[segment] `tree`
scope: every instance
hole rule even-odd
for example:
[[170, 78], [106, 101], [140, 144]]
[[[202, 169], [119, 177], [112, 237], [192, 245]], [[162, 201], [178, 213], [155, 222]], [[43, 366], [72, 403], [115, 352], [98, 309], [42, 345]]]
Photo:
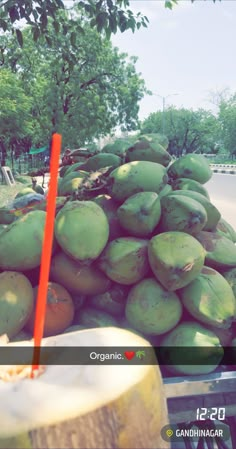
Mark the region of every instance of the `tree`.
[[[212, 153], [216, 151], [216, 141], [218, 143], [220, 131], [219, 122], [215, 116], [210, 112], [200, 109], [196, 111], [185, 109], [177, 109], [173, 107], [170, 107], [164, 112], [165, 116], [165, 133], [169, 140], [169, 146], [168, 150], [170, 153], [179, 157], [184, 153], [198, 152], [203, 153]], [[163, 112], [157, 112], [149, 115], [149, 117], [142, 122], [141, 129], [142, 133], [162, 132], [162, 128]]]
[[219, 119], [221, 127], [221, 135], [225, 150], [230, 153], [231, 157], [235, 157], [236, 155], [236, 98], [236, 94], [233, 94], [228, 100], [224, 99], [219, 103]]
[[0, 159], [1, 165], [6, 165], [6, 160], [8, 148], [10, 149], [12, 163], [16, 154], [17, 156], [17, 148], [21, 145], [27, 145], [27, 141], [29, 141], [33, 130], [32, 126], [32, 122], [30, 114], [31, 108], [31, 99], [25, 93], [21, 82], [9, 69], [1, 69], [0, 74]]
[[142, 360], [145, 356], [145, 351], [143, 350], [139, 350], [137, 351], [136, 352], [136, 357]]
[[[58, 0], [0, 0], [0, 27], [4, 32], [11, 29], [15, 33], [20, 45], [23, 46], [23, 36], [18, 22], [23, 19], [31, 28], [35, 41], [43, 34], [48, 39], [49, 27], [48, 29], [49, 19], [52, 19], [55, 33], [61, 32], [62, 27], [59, 19], [58, 13], [67, 9], [66, 5], [66, 1]], [[86, 17], [91, 27], [96, 27], [98, 32], [105, 32], [108, 38], [119, 29], [122, 32], [128, 29], [134, 31], [142, 26], [147, 27], [148, 19], [139, 12], [136, 16], [129, 8], [129, 0], [74, 0], [73, 5], [67, 8], [72, 9], [76, 6], [78, 12], [84, 17]], [[78, 27], [77, 31], [83, 32], [83, 28]], [[68, 30], [63, 27], [63, 31], [66, 35]]]
[[[66, 10], [66, 0], [0, 0], [0, 30], [11, 30], [15, 33], [20, 45], [23, 46], [23, 37], [19, 25], [19, 21], [23, 19], [31, 28], [35, 41], [42, 35], [48, 38], [48, 19], [53, 18], [54, 29], [56, 33], [60, 31], [61, 25], [57, 15], [58, 11]], [[111, 34], [115, 34], [119, 29], [122, 33], [130, 28], [133, 32], [142, 26], [147, 27], [148, 22], [148, 18], [140, 13], [134, 14], [130, 9], [130, 0], [73, 0], [73, 3], [84, 17], [86, 16], [91, 26], [96, 27], [99, 32], [105, 32], [108, 38]], [[174, 5], [178, 4], [178, 0], [165, 0], [164, 4], [166, 8], [172, 9]], [[196, 0], [191, 0], [192, 4]], [[67, 33], [66, 28], [63, 32]]]
[[[66, 25], [69, 31], [66, 35], [54, 33], [53, 25], [49, 29], [51, 42], [50, 47], [42, 37], [35, 43], [28, 28], [23, 30], [24, 44], [23, 48], [19, 48], [12, 36], [6, 34], [0, 38], [0, 44], [2, 49], [1, 62], [2, 66], [11, 69], [14, 74], [21, 79], [26, 95], [33, 99], [32, 110], [32, 115], [34, 122], [34, 137], [33, 144], [45, 144], [50, 138], [52, 132], [59, 132], [63, 134], [63, 142], [68, 146], [76, 146], [85, 144], [97, 137], [107, 134], [116, 126], [129, 130], [135, 129], [138, 123], [138, 103], [146, 91], [144, 82], [136, 71], [135, 66], [136, 58], [132, 57], [128, 59], [126, 54], [119, 52], [117, 48], [113, 48], [111, 42], [102, 36], [83, 21], [76, 21], [65, 14], [61, 14], [61, 25]], [[70, 37], [78, 23], [85, 31], [77, 36], [76, 45], [72, 45]]]

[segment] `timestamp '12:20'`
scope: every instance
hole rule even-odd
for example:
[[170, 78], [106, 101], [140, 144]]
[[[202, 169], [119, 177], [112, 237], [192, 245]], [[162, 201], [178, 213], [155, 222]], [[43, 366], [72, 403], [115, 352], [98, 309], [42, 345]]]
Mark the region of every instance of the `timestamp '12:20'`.
[[220, 421], [225, 420], [225, 408], [221, 407], [220, 408], [216, 407], [206, 408], [202, 407], [204, 408], [198, 408], [196, 414], [196, 420], [199, 421], [203, 421], [207, 419], [214, 420], [218, 420]]

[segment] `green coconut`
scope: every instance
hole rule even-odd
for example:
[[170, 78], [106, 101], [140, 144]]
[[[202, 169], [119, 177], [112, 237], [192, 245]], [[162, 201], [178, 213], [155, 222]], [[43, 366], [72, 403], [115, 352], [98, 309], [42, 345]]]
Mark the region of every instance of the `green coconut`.
[[148, 242], [147, 240], [130, 237], [122, 237], [114, 240], [109, 243], [108, 244], [99, 260], [99, 268], [112, 280], [120, 284], [131, 285], [141, 280], [148, 272], [149, 268], [147, 250]]
[[154, 192], [159, 193], [167, 183], [167, 176], [165, 167], [158, 163], [147, 161], [134, 161], [122, 165], [111, 172], [109, 176], [110, 188], [110, 193], [111, 197], [120, 202], [124, 201], [130, 196], [139, 192]]
[[89, 171], [96, 171], [104, 167], [114, 167], [114, 169], [119, 166], [120, 166], [122, 162], [121, 158], [117, 155], [110, 153], [100, 153], [89, 158], [83, 165], [83, 169]]
[[29, 281], [23, 274], [12, 271], [5, 271], [0, 274], [0, 336], [6, 334], [10, 338], [14, 337], [22, 330], [28, 319], [32, 311], [34, 299], [33, 289]]
[[[81, 166], [81, 170], [84, 165], [84, 163], [85, 155], [79, 154], [81, 155], [75, 154], [74, 155], [74, 151], [72, 155], [71, 153], [71, 156], [70, 156], [73, 163], [73, 164], [80, 163], [81, 163], [81, 164], [80, 168]], [[75, 151], [77, 151], [76, 149]]]
[[109, 313], [113, 316], [120, 316], [124, 312], [125, 308], [125, 304], [127, 299], [128, 293], [128, 288], [124, 286], [117, 284], [113, 284], [110, 289], [106, 292], [101, 294], [91, 296], [87, 299], [90, 306], [103, 311]]
[[207, 214], [205, 208], [197, 201], [191, 198], [189, 198], [183, 195], [175, 195], [169, 194], [162, 197], [161, 202], [161, 212], [162, 210], [160, 226], [163, 231], [182, 231], [193, 235], [203, 229], [207, 222]]
[[[146, 133], [142, 135], [141, 134], [141, 139], [145, 138], [146, 139], [150, 139], [148, 140], [152, 142], [156, 142], [159, 143], [166, 151], [169, 145], [169, 141], [166, 135], [165, 135], [161, 133]], [[136, 139], [133, 140], [134, 142], [138, 139], [134, 140]], [[130, 145], [129, 146], [130, 148]]]
[[19, 218], [13, 223], [8, 226], [0, 235], [0, 268], [21, 271], [30, 269], [39, 266], [41, 261], [41, 255], [46, 215], [45, 211], [40, 211], [36, 210], [28, 213]]
[[171, 196], [179, 196], [179, 195], [187, 197], [199, 202], [204, 208], [206, 210], [207, 216], [207, 221], [203, 229], [204, 230], [209, 231], [213, 231], [216, 227], [221, 217], [221, 215], [218, 209], [203, 195], [197, 192], [190, 190], [177, 190], [173, 191], [173, 190], [170, 192]]
[[220, 342], [220, 343], [224, 348], [230, 346], [234, 335], [233, 326], [233, 324], [230, 328], [224, 329], [226, 328], [221, 328], [207, 324], [203, 324], [205, 328], [210, 330], [211, 331], [219, 338]]
[[32, 335], [31, 335], [27, 332], [24, 330], [22, 330], [9, 340], [12, 342], [17, 342], [30, 340], [32, 339]]
[[32, 187], [25, 187], [16, 194], [15, 198], [19, 198], [23, 196], [27, 195], [31, 193], [35, 193], [35, 189], [34, 191]]
[[222, 273], [223, 276], [229, 284], [233, 291], [233, 292], [236, 299], [236, 268], [232, 268], [232, 269], [227, 270]]
[[75, 192], [77, 192], [79, 187], [81, 187], [83, 181], [83, 177], [80, 177], [79, 175], [75, 178], [66, 180], [59, 185], [59, 195], [64, 196], [68, 195], [72, 195]]
[[63, 178], [65, 174], [65, 173], [67, 170], [68, 169], [72, 166], [68, 165], [63, 165], [65, 166], [61, 167], [60, 172], [60, 178]]
[[88, 174], [88, 172], [81, 170], [75, 170], [77, 171], [72, 171], [67, 174], [66, 172], [64, 176], [61, 180], [60, 178], [60, 182], [58, 185], [58, 192], [59, 196], [62, 192], [62, 195], [67, 194], [69, 194], [66, 192], [70, 192], [72, 193], [80, 187], [82, 181], [70, 182], [74, 179], [84, 179]]
[[[30, 188], [34, 190], [34, 192], [38, 193], [39, 194], [44, 195], [45, 192], [44, 191], [43, 187], [38, 184], [37, 183], [34, 187], [31, 181], [31, 183], [25, 187]], [[59, 180], [57, 181], [60, 181], [60, 177]]]
[[195, 277], [199, 275], [203, 267], [205, 258], [205, 251], [201, 244], [192, 236], [183, 232], [171, 231], [173, 232], [165, 232], [155, 236], [149, 241], [148, 248], [148, 255], [151, 268], [157, 280], [169, 291], [174, 291], [190, 283]]
[[82, 330], [86, 329], [86, 326], [80, 325], [73, 325], [67, 328], [67, 329], [63, 331], [63, 334], [70, 333], [71, 333]]
[[130, 145], [130, 142], [122, 139], [116, 139], [115, 142], [107, 144], [102, 148], [101, 152], [104, 153], [111, 153], [116, 155], [120, 157], [124, 157], [125, 154], [127, 149]]
[[145, 237], [150, 235], [157, 225], [160, 219], [161, 215], [161, 207], [160, 200], [157, 193], [153, 192], [141, 192], [131, 196], [121, 205], [117, 211], [117, 215], [121, 226], [133, 236], [140, 237]]
[[104, 194], [100, 195], [99, 195], [92, 199], [92, 200], [102, 208], [107, 217], [109, 225], [109, 240], [114, 240], [115, 238], [123, 236], [124, 232], [120, 225], [120, 223], [117, 215], [118, 205], [109, 195]]
[[68, 257], [63, 251], [59, 252], [52, 258], [50, 272], [50, 280], [60, 283], [63, 286], [70, 292], [76, 305], [74, 294], [78, 295], [95, 295], [105, 293], [111, 286], [111, 280], [93, 264], [85, 265]]
[[78, 294], [79, 293], [74, 293], [70, 292], [72, 299], [74, 304], [75, 310], [76, 311], [80, 309], [84, 306], [85, 302], [87, 299], [88, 298], [84, 295]]
[[193, 321], [191, 322], [184, 322], [179, 324], [164, 337], [161, 342], [161, 349], [160, 351], [162, 362], [168, 370], [176, 374], [183, 375], [198, 375], [210, 373], [216, 369], [222, 360], [224, 354], [224, 350], [220, 343], [219, 339], [212, 331]]
[[159, 195], [159, 199], [160, 199], [164, 196], [169, 194], [173, 192], [173, 190], [170, 184], [166, 184], [162, 190], [160, 191], [158, 195]]
[[44, 195], [44, 190], [40, 185], [36, 184], [35, 188], [34, 186], [33, 189], [36, 193]]
[[201, 231], [195, 235], [196, 239], [199, 241], [206, 251], [206, 257], [205, 261], [207, 266], [220, 270], [230, 268], [236, 267], [236, 247], [234, 243], [230, 240], [222, 235], [214, 232]]
[[200, 183], [194, 180], [186, 178], [178, 178], [171, 183], [173, 191], [174, 190], [189, 190], [197, 192], [203, 195], [207, 198], [210, 199], [209, 196], [207, 189]]
[[126, 305], [125, 312], [126, 317], [131, 326], [144, 333], [150, 335], [160, 335], [169, 331], [175, 327], [181, 318], [182, 312], [182, 305], [176, 293], [167, 291], [153, 278], [146, 278], [132, 287], [129, 293]]
[[87, 307], [79, 311], [78, 325], [79, 324], [85, 326], [88, 328], [106, 327], [109, 326], [117, 326], [117, 322], [114, 317], [109, 314], [106, 312], [99, 310], [97, 310], [91, 307]]
[[161, 133], [148, 133], [147, 136], [152, 136], [154, 140], [158, 142], [165, 150], [167, 150], [169, 145], [169, 141], [166, 135], [165, 135]]
[[168, 166], [171, 160], [171, 156], [159, 142], [158, 138], [155, 138], [155, 134], [142, 135], [136, 140], [132, 146], [128, 148], [126, 155], [127, 158], [127, 162], [136, 161], [149, 161], [158, 163], [166, 167]]
[[[43, 199], [36, 203], [31, 205], [28, 205], [22, 209], [17, 209], [12, 211], [13, 217], [14, 215], [16, 219], [20, 218], [18, 217], [26, 214], [26, 213], [37, 210], [46, 211], [47, 204], [47, 200], [45, 199]], [[63, 197], [56, 197], [56, 209], [55, 213], [57, 216], [58, 211], [63, 207], [67, 200], [67, 198]]]
[[[124, 316], [119, 322], [119, 327], [124, 328], [122, 329], [128, 330], [133, 333], [138, 335], [143, 336], [143, 334], [135, 329], [131, 327], [130, 323], [128, 321]], [[145, 339], [149, 341], [149, 337], [151, 338], [151, 336], [146, 336], [145, 335]]]
[[72, 202], [68, 202], [57, 214], [55, 222], [55, 233], [57, 241], [66, 254], [79, 261], [91, 261], [95, 259], [100, 255], [107, 243], [109, 235], [109, 224], [106, 216], [102, 208], [92, 201], [74, 201]]
[[82, 166], [85, 163], [83, 162], [78, 162], [67, 166], [67, 168], [64, 173], [63, 176], [64, 177], [70, 173], [78, 170], [80, 171]]
[[213, 173], [210, 167], [208, 160], [203, 156], [195, 153], [191, 153], [181, 157], [173, 162], [168, 169], [168, 174], [172, 179], [181, 178], [187, 178], [192, 179], [202, 184], [204, 184], [211, 179]]
[[235, 243], [236, 243], [236, 232], [234, 228], [224, 219], [221, 216], [221, 218], [217, 224], [215, 232], [228, 238]]
[[223, 276], [215, 270], [208, 267], [204, 267], [199, 275], [188, 285], [178, 291], [178, 293], [185, 307], [192, 316], [204, 324], [209, 324], [219, 328], [228, 329], [230, 328], [232, 323], [236, 317], [236, 300], [232, 288]]
[[18, 217], [14, 214], [14, 210], [11, 211], [11, 210], [5, 207], [0, 209], [0, 223], [3, 225], [7, 225], [12, 223], [17, 220]]
[[82, 170], [78, 170], [76, 171], [72, 171], [64, 176], [62, 180], [61, 178], [61, 182], [60, 186], [61, 186], [68, 181], [77, 178], [86, 178], [84, 177], [88, 176], [88, 172]]

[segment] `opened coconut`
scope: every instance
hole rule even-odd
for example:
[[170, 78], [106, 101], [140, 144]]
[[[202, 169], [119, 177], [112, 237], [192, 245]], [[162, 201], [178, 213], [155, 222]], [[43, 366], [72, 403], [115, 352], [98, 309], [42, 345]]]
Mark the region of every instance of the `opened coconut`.
[[[96, 329], [84, 330], [43, 339], [42, 346], [49, 346], [54, 354], [56, 345], [60, 349], [58, 358], [54, 358], [55, 365], [41, 366], [37, 376], [33, 379], [29, 378], [30, 366], [2, 366], [0, 372], [0, 448], [11, 448], [74, 448], [78, 449], [119, 448], [169, 448], [169, 444], [160, 437], [162, 427], [168, 424], [166, 403], [161, 375], [158, 367], [154, 365], [134, 364], [122, 364], [113, 360], [113, 364], [98, 363], [94, 364], [80, 365], [80, 348], [90, 346], [84, 350], [89, 357], [89, 349], [94, 352], [94, 347], [101, 347], [100, 352], [108, 352], [107, 347], [120, 347], [122, 356], [128, 347], [134, 348], [146, 347], [152, 350], [148, 342], [136, 334], [118, 328], [111, 327]], [[67, 352], [74, 346], [78, 355], [78, 360], [70, 365], [64, 365]], [[24, 346], [32, 349], [28, 351], [30, 364], [33, 350], [32, 340], [23, 342], [9, 343], [10, 347]]]

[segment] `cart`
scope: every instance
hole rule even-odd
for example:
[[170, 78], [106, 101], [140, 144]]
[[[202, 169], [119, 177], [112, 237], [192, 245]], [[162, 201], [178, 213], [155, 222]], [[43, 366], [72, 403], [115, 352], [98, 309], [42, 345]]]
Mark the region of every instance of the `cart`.
[[[220, 437], [213, 442], [203, 438], [199, 438], [198, 442], [194, 442], [187, 438], [180, 443], [173, 443], [171, 448], [188, 449], [236, 449], [236, 371], [224, 371], [222, 372], [216, 372], [206, 375], [197, 376], [169, 377], [164, 378], [164, 385], [168, 408], [170, 424], [174, 424], [183, 429], [192, 426], [200, 427], [201, 423], [196, 420], [196, 412], [197, 408], [221, 407], [225, 407], [225, 416], [224, 425], [229, 426], [230, 437], [231, 441], [224, 442]], [[210, 424], [214, 427], [214, 422], [208, 420], [203, 422], [202, 427]]]

